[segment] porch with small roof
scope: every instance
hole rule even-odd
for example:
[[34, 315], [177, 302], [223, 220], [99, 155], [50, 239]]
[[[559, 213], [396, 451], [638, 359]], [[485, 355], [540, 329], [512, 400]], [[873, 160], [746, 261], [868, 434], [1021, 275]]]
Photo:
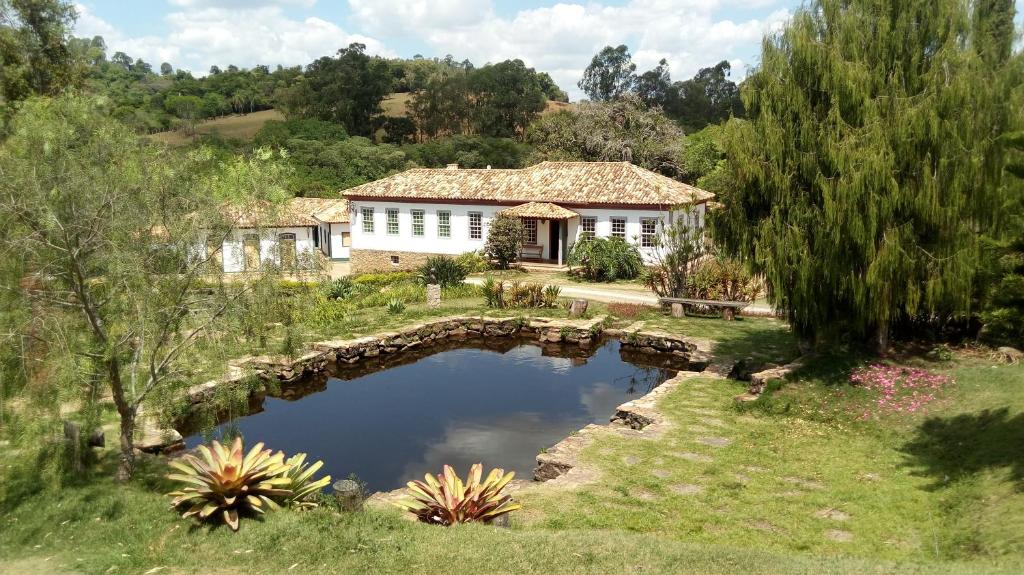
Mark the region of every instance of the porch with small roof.
[[[520, 247], [520, 260], [563, 266], [566, 256], [565, 252], [568, 240], [568, 220], [579, 217], [578, 213], [553, 203], [545, 202], [529, 202], [501, 210], [500, 214], [518, 218], [523, 221], [526, 232], [524, 240]], [[545, 245], [539, 243], [537, 221], [546, 221], [548, 230], [548, 258], [543, 257]]]

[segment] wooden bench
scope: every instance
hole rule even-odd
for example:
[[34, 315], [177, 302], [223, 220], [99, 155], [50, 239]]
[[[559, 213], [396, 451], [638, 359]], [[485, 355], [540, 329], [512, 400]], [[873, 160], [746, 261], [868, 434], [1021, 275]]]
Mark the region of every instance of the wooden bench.
[[682, 298], [659, 298], [660, 305], [671, 305], [672, 313], [673, 317], [683, 317], [685, 314], [683, 305], [702, 306], [714, 309], [721, 309], [723, 319], [730, 321], [734, 319], [736, 313], [749, 305], [749, 302], [729, 301], [709, 300]]
[[521, 259], [542, 259], [543, 253], [543, 246], [537, 245], [524, 244], [520, 246], [519, 254]]

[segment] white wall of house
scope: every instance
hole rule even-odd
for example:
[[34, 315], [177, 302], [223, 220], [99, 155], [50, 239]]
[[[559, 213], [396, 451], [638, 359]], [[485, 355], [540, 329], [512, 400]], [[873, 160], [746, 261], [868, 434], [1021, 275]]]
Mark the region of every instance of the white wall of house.
[[[408, 203], [372, 201], [355, 201], [352, 206], [353, 213], [351, 229], [353, 249], [449, 254], [453, 255], [483, 249], [489, 225], [495, 214], [508, 206], [453, 204]], [[581, 217], [559, 222], [561, 226], [567, 226], [567, 243], [559, 249], [567, 250], [580, 237], [582, 218], [595, 217], [595, 232], [598, 237], [611, 237], [613, 219], [625, 218], [625, 240], [640, 246], [641, 240], [642, 220], [652, 218], [667, 223], [671, 218], [683, 215], [679, 210], [670, 215], [669, 211], [625, 209], [593, 209], [572, 207]], [[537, 244], [544, 247], [544, 258], [550, 258], [550, 221], [538, 220]], [[481, 239], [471, 239], [469, 232], [469, 215], [473, 212], [482, 213], [482, 226]], [[451, 237], [443, 238], [438, 235], [438, 211], [451, 213]], [[424, 228], [422, 236], [413, 236], [413, 214], [414, 210], [423, 210]], [[389, 209], [398, 211], [398, 234], [388, 234], [387, 213]], [[693, 224], [704, 225], [705, 206], [699, 203], [692, 211]], [[364, 231], [363, 208], [373, 209], [373, 232]], [[640, 251], [646, 262], [653, 262], [654, 250], [641, 247]]]
[[290, 233], [295, 235], [297, 255], [318, 249], [315, 244], [314, 235], [317, 231], [318, 227], [282, 227], [280, 228], [268, 228], [259, 230], [251, 229], [241, 229], [233, 230], [223, 242], [222, 253], [223, 268], [226, 273], [235, 273], [245, 271], [244, 240], [250, 234], [258, 236], [260, 247], [260, 258], [262, 262], [280, 264], [280, 253], [277, 246], [281, 234]]
[[350, 233], [350, 224], [346, 223], [333, 223], [328, 224], [329, 244], [329, 254], [331, 259], [340, 260], [345, 260], [349, 259], [351, 246], [345, 246], [343, 241], [344, 235]]

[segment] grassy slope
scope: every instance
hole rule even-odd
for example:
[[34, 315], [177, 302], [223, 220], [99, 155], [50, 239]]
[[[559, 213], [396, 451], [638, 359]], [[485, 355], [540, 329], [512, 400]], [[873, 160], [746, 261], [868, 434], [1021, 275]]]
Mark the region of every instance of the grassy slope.
[[[197, 132], [202, 135], [216, 135], [225, 139], [251, 140], [267, 121], [274, 120], [283, 120], [284, 116], [276, 110], [271, 109], [242, 115], [232, 115], [201, 122], [197, 127]], [[193, 138], [177, 131], [169, 131], [155, 134], [150, 136], [155, 140], [174, 146], [180, 146], [191, 142]]]
[[[448, 530], [410, 523], [391, 513], [373, 511], [347, 518], [323, 509], [308, 513], [277, 513], [260, 522], [246, 522], [239, 534], [195, 527], [167, 510], [160, 465], [147, 467], [129, 487], [118, 488], [103, 474], [55, 492], [34, 490], [32, 483], [7, 482], [0, 517], [0, 572], [141, 572], [165, 566], [161, 573], [212, 572], [306, 572], [436, 572], [438, 565], [477, 567], [489, 572], [877, 573], [882, 572], [949, 573], [1016, 572], [1021, 554], [1020, 431], [1024, 401], [1014, 395], [1014, 382], [1024, 381], [1024, 367], [992, 367], [975, 359], [952, 368], [958, 382], [949, 400], [930, 414], [940, 426], [917, 419], [860, 423], [848, 421], [842, 409], [820, 409], [837, 403], [834, 374], [825, 369], [777, 394], [754, 411], [736, 412], [729, 400], [740, 388], [733, 382], [702, 378], [664, 399], [663, 407], [678, 424], [667, 436], [656, 441], [607, 439], [587, 452], [606, 469], [603, 482], [556, 499], [532, 496], [510, 530], [476, 526]], [[780, 357], [793, 354], [793, 341], [780, 321], [746, 319], [738, 322], [653, 316], [642, 318], [661, 328], [718, 340], [721, 353], [744, 356], [754, 351]], [[384, 328], [454, 310], [431, 311], [412, 305], [402, 317], [388, 316], [381, 309], [363, 310], [345, 335], [364, 333], [366, 324]], [[711, 436], [732, 439], [728, 447], [711, 447], [694, 440]], [[482, 312], [476, 299], [458, 302], [459, 311]], [[844, 520], [817, 516], [822, 510], [838, 510], [850, 516]], [[700, 494], [677, 494], [672, 488], [702, 486]], [[985, 408], [1004, 408], [1008, 411], [985, 415]], [[694, 462], [693, 454], [712, 458]]]

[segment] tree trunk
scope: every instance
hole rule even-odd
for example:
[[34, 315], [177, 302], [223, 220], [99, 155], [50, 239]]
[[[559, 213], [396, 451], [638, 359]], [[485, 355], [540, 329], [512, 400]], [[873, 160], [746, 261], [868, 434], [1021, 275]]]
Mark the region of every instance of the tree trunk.
[[118, 466], [117, 475], [117, 480], [121, 482], [126, 482], [131, 478], [134, 471], [135, 460], [134, 445], [134, 435], [136, 419], [136, 410], [129, 406], [126, 412], [121, 412], [120, 407], [118, 410], [120, 414], [120, 434], [119, 438], [121, 451], [120, 461]]
[[874, 338], [875, 350], [879, 355], [884, 355], [888, 352], [889, 346], [889, 325], [886, 321], [876, 326], [875, 334]]

